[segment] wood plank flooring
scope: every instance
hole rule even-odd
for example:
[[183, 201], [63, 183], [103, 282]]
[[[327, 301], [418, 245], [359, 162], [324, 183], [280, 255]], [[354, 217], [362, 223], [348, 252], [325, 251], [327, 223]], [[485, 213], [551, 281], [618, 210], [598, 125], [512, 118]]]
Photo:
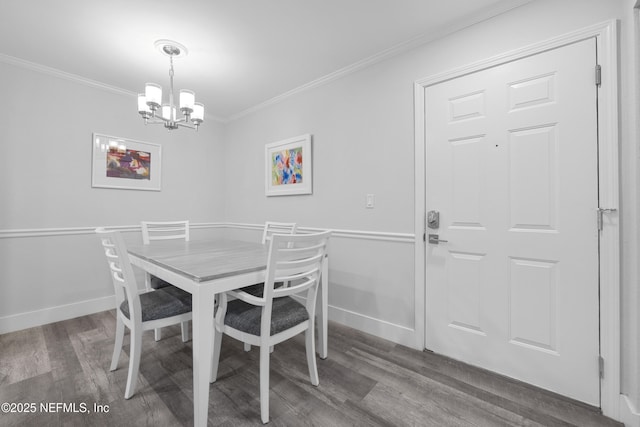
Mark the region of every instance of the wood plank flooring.
[[[320, 386], [310, 386], [302, 336], [277, 346], [271, 358], [270, 411], [272, 426], [616, 426], [623, 425], [600, 415], [596, 409], [509, 379], [430, 353], [413, 350], [331, 322], [329, 328], [329, 359], [318, 361]], [[114, 340], [115, 312], [108, 311], [0, 336], [0, 401], [23, 413], [0, 412], [0, 426], [193, 426], [192, 385], [192, 343], [182, 343], [178, 326], [164, 329], [162, 341], [154, 342], [152, 332], [145, 333], [141, 366], [136, 395], [124, 401], [129, 347], [126, 343], [116, 372], [108, 371]], [[209, 426], [260, 426], [258, 348], [246, 354], [239, 343], [225, 336], [223, 342], [219, 378], [210, 388]]]

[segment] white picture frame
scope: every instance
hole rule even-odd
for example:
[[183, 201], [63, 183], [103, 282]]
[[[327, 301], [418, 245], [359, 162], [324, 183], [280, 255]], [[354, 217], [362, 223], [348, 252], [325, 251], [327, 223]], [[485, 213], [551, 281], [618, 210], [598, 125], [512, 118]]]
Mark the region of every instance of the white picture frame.
[[312, 162], [312, 139], [310, 133], [271, 143], [265, 144], [265, 196], [276, 196], [291, 195], [312, 194], [313, 167]]
[[94, 132], [92, 140], [92, 187], [101, 188], [156, 191], [161, 191], [161, 165], [162, 161], [161, 146], [157, 144], [102, 134]]

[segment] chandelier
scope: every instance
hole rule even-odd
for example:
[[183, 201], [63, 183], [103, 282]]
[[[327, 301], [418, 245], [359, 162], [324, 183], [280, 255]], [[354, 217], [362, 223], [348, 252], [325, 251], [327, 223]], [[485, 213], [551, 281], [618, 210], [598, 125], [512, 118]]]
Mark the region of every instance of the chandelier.
[[146, 123], [161, 124], [170, 131], [181, 127], [185, 127], [197, 130], [199, 126], [204, 120], [204, 104], [195, 102], [195, 93], [190, 90], [179, 90], [179, 109], [183, 116], [177, 117], [177, 111], [174, 99], [173, 76], [174, 78], [173, 59], [188, 55], [187, 49], [182, 45], [176, 42], [168, 40], [159, 40], [155, 42], [155, 46], [160, 52], [169, 57], [170, 62], [169, 75], [170, 79], [169, 96], [169, 103], [162, 104], [162, 87], [155, 83], [145, 83], [145, 93], [138, 95], [138, 111]]

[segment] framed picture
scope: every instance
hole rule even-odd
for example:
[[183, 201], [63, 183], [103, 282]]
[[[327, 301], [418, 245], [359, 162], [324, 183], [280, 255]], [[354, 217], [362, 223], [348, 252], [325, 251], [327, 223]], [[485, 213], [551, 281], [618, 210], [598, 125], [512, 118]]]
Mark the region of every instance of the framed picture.
[[161, 145], [94, 133], [93, 138], [92, 183], [92, 187], [161, 191]]
[[312, 164], [311, 135], [307, 134], [265, 145], [265, 165], [266, 175], [265, 188], [266, 196], [312, 194]]

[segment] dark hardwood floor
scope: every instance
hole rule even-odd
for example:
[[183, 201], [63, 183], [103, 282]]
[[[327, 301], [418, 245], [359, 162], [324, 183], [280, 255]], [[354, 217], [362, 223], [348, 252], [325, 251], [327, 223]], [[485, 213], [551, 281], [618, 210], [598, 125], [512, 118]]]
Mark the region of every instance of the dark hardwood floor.
[[[320, 386], [310, 386], [302, 336], [277, 346], [271, 358], [270, 410], [272, 426], [615, 426], [622, 425], [602, 416], [596, 409], [509, 379], [430, 353], [413, 350], [334, 323], [329, 324], [329, 359], [318, 361]], [[115, 326], [114, 311], [108, 311], [0, 336], [0, 403], [5, 403], [0, 418], [0, 426], [186, 426], [193, 425], [191, 342], [182, 344], [179, 327], [165, 328], [161, 342], [154, 342], [152, 332], [145, 333], [141, 366], [136, 394], [128, 401], [123, 398], [128, 366], [128, 343], [122, 353], [118, 370], [109, 372]], [[218, 426], [260, 425], [258, 348], [246, 354], [239, 343], [225, 336], [218, 381], [210, 387], [209, 425]]]

